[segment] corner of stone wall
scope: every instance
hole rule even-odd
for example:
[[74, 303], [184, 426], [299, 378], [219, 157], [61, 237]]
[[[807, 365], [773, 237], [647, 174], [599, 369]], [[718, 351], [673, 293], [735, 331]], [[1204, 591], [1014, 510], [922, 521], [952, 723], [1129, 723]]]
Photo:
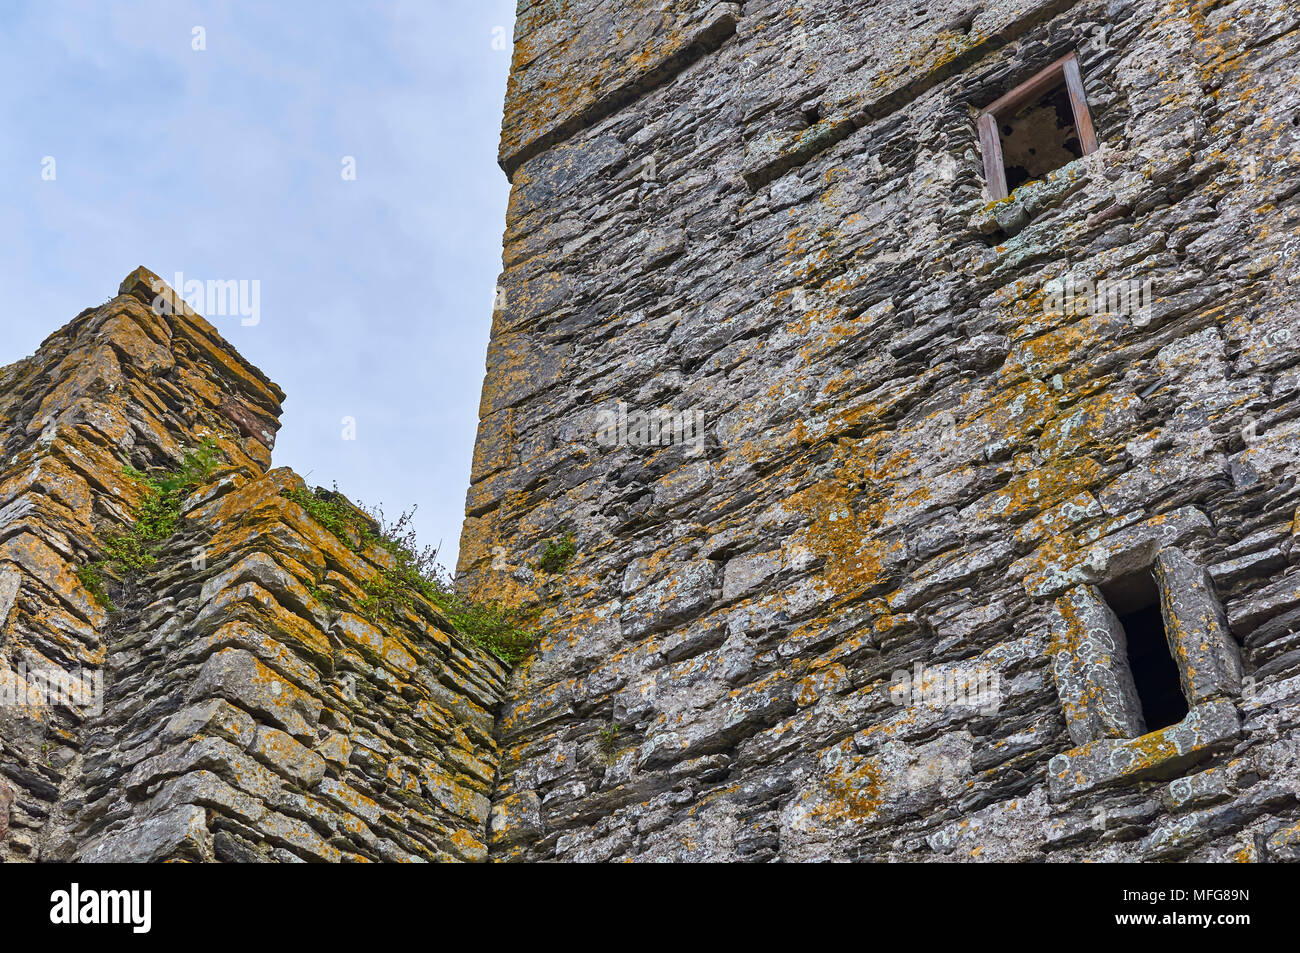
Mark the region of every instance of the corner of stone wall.
[[[126, 278], [118, 296], [52, 335], [36, 355], [0, 371], [0, 432], [7, 434], [0, 474], [0, 852], [0, 860], [159, 861], [316, 861], [483, 860], [497, 757], [494, 716], [507, 676], [502, 663], [458, 634], [436, 607], [420, 599], [384, 620], [369, 619], [362, 608], [366, 585], [391, 564], [391, 556], [372, 545], [345, 546], [285, 493], [304, 488], [292, 471], [269, 469], [283, 393], [151, 273], [140, 268]], [[125, 468], [166, 470], [203, 440], [215, 444], [223, 461], [211, 480], [185, 500], [176, 533], [164, 543], [153, 566], [112, 588], [111, 610], [78, 572], [101, 554], [105, 533], [130, 521], [146, 490]]]

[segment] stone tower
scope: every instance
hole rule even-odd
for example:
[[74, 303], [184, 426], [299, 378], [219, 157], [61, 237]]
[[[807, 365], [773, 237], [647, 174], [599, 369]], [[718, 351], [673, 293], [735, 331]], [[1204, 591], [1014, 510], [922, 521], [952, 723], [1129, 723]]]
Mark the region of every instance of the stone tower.
[[1300, 202], [1300, 12], [1291, 1], [790, 0], [521, 0], [499, 161], [513, 185], [459, 570], [481, 593], [543, 605], [550, 634], [511, 677], [496, 727], [501, 756], [488, 847], [497, 859], [1284, 860], [1300, 857]]

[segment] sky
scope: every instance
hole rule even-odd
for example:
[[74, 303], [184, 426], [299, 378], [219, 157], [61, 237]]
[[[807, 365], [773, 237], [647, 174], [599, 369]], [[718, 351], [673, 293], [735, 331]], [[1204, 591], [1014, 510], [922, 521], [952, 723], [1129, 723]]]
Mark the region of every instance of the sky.
[[509, 185], [496, 160], [515, 0], [274, 1], [232, 0], [4, 0], [0, 7], [0, 274], [7, 293], [0, 329], [0, 367], [22, 358], [84, 308], [104, 303], [131, 269], [143, 264], [167, 281], [245, 281], [247, 307], [215, 315], [199, 307], [221, 334], [288, 393], [274, 462], [392, 515], [414, 506], [421, 543], [441, 546], [441, 562], [454, 566], [470, 466]]

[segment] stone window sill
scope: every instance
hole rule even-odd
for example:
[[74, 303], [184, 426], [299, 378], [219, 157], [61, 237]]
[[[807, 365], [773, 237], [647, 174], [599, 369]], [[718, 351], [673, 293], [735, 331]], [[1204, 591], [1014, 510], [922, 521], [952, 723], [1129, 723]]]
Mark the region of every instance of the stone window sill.
[[1048, 763], [1049, 794], [1052, 800], [1058, 802], [1108, 785], [1147, 780], [1163, 780], [1180, 774], [1193, 765], [1221, 750], [1238, 738], [1240, 731], [1240, 720], [1234, 704], [1226, 701], [1216, 701], [1193, 707], [1181, 722], [1133, 739], [1100, 739], [1054, 756]]
[[974, 213], [968, 226], [979, 235], [991, 235], [999, 233], [1007, 237], [1016, 235], [1041, 213], [1060, 204], [1090, 181], [1091, 155], [1072, 161], [1048, 174], [1045, 178], [1025, 183], [1013, 191], [1008, 197], [990, 202]]

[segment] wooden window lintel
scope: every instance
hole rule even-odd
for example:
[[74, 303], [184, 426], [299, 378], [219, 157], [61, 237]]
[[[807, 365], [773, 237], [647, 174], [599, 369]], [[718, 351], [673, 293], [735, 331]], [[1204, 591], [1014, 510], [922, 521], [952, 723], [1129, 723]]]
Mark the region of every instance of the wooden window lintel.
[[1098, 142], [1085, 95], [1082, 76], [1076, 53], [1072, 52], [1043, 69], [996, 100], [981, 112], [977, 125], [990, 197], [996, 201], [1009, 195], [1002, 153], [999, 121], [1013, 115], [1025, 106], [1034, 102], [1050, 89], [1062, 83], [1066, 86], [1082, 154], [1086, 156], [1098, 150]]

